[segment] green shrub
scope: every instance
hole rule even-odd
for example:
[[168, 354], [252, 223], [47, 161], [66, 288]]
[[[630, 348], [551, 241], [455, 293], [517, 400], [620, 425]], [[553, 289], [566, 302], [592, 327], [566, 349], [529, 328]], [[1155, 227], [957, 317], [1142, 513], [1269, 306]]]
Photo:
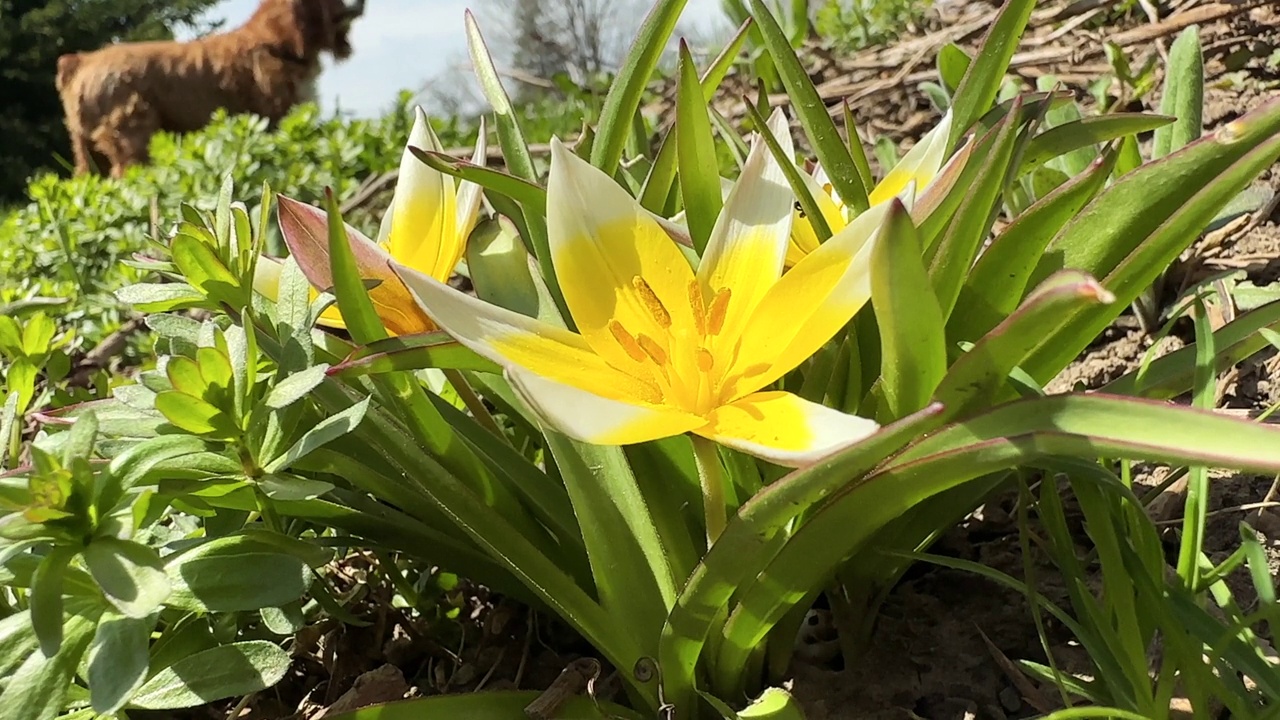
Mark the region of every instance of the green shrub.
[[[328, 186], [340, 197], [347, 197], [368, 175], [394, 169], [413, 116], [397, 110], [377, 120], [348, 120], [323, 116], [315, 105], [304, 105], [285, 118], [276, 130], [268, 132], [265, 120], [252, 116], [218, 114], [204, 131], [184, 135], [160, 134], [152, 142], [153, 163], [131, 169], [122, 180], [93, 176], [65, 179], [49, 173], [34, 177], [28, 189], [30, 203], [13, 209], [0, 224], [0, 304], [37, 296], [65, 298], [69, 301], [61, 315], [64, 323], [76, 329], [79, 343], [90, 346], [120, 324], [122, 310], [109, 293], [141, 277], [126, 261], [144, 248], [151, 233], [152, 203], [157, 218], [173, 219], [183, 198], [215, 198], [223, 176], [229, 173], [239, 179], [240, 200], [255, 205], [265, 181], [274, 189], [313, 199]], [[475, 123], [455, 118], [435, 124], [445, 146], [468, 145], [475, 140]], [[407, 93], [397, 106], [407, 105]]]

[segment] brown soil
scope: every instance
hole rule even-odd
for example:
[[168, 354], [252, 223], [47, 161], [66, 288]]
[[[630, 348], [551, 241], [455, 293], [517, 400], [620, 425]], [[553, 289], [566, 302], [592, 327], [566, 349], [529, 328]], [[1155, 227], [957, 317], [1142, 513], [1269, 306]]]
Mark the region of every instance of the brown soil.
[[[1023, 597], [972, 574], [920, 565], [890, 594], [868, 652], [834, 671], [829, 653], [809, 651], [792, 669], [793, 688], [812, 720], [945, 720], [1034, 717], [1038, 706], [1058, 706], [1055, 693], [1019, 677], [1007, 661], [1047, 659]], [[318, 719], [337, 711], [398, 697], [499, 688], [545, 689], [569, 663], [590, 651], [555, 622], [473, 592], [452, 592], [439, 598], [459, 607], [460, 617], [424, 621], [393, 605], [391, 590], [359, 556], [338, 569], [346, 589], [363, 587], [364, 598], [354, 607], [373, 624], [361, 629], [334, 622], [309, 629], [296, 643], [295, 677], [252, 702], [245, 717]], [[815, 47], [815, 81], [827, 98], [851, 97], [863, 139], [913, 140], [934, 124], [937, 115], [915, 84], [932, 77], [937, 47], [951, 40], [971, 50], [981, 39], [994, 8], [981, 0], [939, 3], [917, 36], [846, 61]], [[1139, 67], [1151, 52], [1165, 53], [1173, 35], [1141, 15], [1107, 19], [1088, 2], [1039, 7], [1022, 49], [1032, 57], [1015, 62], [1015, 70], [1032, 88], [1038, 76], [1053, 72], [1088, 106], [1087, 83], [1111, 71], [1100, 55], [1103, 38], [1122, 38], [1132, 66]], [[1280, 41], [1280, 15], [1273, 6], [1260, 6], [1201, 24], [1207, 67], [1206, 130], [1227, 122], [1276, 93], [1276, 68], [1267, 63]], [[1202, 239], [1170, 273], [1160, 299], [1166, 310], [1183, 290], [1219, 273], [1239, 270], [1241, 287], [1266, 286], [1280, 279], [1280, 214], [1259, 212], [1255, 220]], [[1127, 313], [1048, 387], [1051, 392], [1097, 388], [1136, 367], [1146, 353], [1158, 356], [1192, 341], [1191, 326], [1184, 321], [1158, 343]], [[1243, 519], [1261, 532], [1275, 571], [1280, 565], [1280, 515], [1270, 509], [1238, 509], [1269, 498], [1273, 478], [1223, 474], [1215, 478], [1208, 543], [1211, 558], [1219, 562], [1239, 544], [1238, 523]], [[932, 548], [933, 552], [974, 560], [1020, 578], [1024, 568], [1010, 497], [995, 500]], [[1267, 351], [1226, 373], [1220, 383], [1220, 407], [1254, 415], [1280, 399], [1280, 358]], [[1083, 658], [1060, 628], [1049, 623], [1051, 649], [1057, 661], [1084, 671]], [[1207, 7], [1192, 1], [1159, 6], [1164, 24]], [[1054, 599], [1051, 565], [1036, 557], [1042, 591]], [[1176, 521], [1180, 513], [1176, 497], [1159, 501], [1161, 518]], [[1148, 467], [1139, 481], [1155, 488], [1167, 470]], [[1126, 109], [1156, 110], [1159, 90]], [[829, 629], [829, 616], [815, 610], [818, 630]], [[1274, 191], [1275, 174], [1262, 178], [1257, 187]], [[1239, 579], [1232, 588], [1250, 598], [1247, 579]], [[1235, 301], [1217, 312], [1229, 315], [1248, 303]], [[736, 117], [731, 99], [725, 101], [724, 114]], [[740, 88], [725, 93], [726, 98], [742, 97]], [[224, 707], [205, 717], [226, 717]]]

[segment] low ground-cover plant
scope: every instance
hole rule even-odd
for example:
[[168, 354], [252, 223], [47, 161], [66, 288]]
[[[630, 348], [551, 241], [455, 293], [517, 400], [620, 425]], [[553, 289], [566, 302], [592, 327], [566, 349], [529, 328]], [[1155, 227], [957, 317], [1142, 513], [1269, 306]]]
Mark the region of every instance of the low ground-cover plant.
[[[1046, 396], [1040, 391], [1184, 249], [1235, 194], [1280, 156], [1280, 104], [1266, 105], [1167, 157], [1116, 173], [1117, 145], [1172, 119], [1131, 113], [1043, 128], [1045, 115], [1066, 99], [1050, 91], [996, 99], [1033, 2], [1012, 0], [957, 78], [945, 78], [945, 120], [877, 180], [859, 142], [844, 143], [777, 21], [755, 0], [752, 16], [820, 166], [805, 173], [784, 114], [755, 112], [735, 178], [719, 178], [708, 103], [745, 35], [700, 73], [682, 51], [675, 128], [649, 150], [636, 139], [642, 95], [684, 2], [656, 2], [591, 131], [571, 147], [555, 142], [548, 176], [538, 172], [474, 21], [466, 28], [507, 171], [446, 157], [422, 114], [408, 135], [395, 196], [373, 234], [345, 224], [331, 191], [320, 208], [281, 193], [276, 202], [289, 259], [264, 258], [271, 195], [250, 211], [225, 183], [211, 212], [189, 205], [153, 271], [165, 280], [119, 291], [156, 333], [157, 366], [107, 400], [56, 412], [6, 490], [3, 529], [11, 607], [31, 620], [13, 623], [12, 677], [0, 698], [0, 717], [49, 718], [65, 708], [183, 707], [264, 687], [280, 676], [279, 657], [264, 640], [298, 626], [303, 592], [340, 613], [315, 574], [333, 544], [371, 545], [462, 574], [565, 619], [620, 673], [629, 707], [595, 709], [619, 717], [798, 716], [786, 692], [765, 690], [783, 679], [801, 618], [820, 592], [828, 595], [849, 657], [865, 644], [880, 600], [922, 549], [991, 494], [1030, 471], [1094, 467], [1100, 456], [1280, 472], [1280, 431], [1265, 425], [1159, 401], [1197, 386], [1192, 379], [1256, 353], [1280, 318], [1280, 306], [1262, 306], [1100, 393]], [[1024, 209], [1011, 209], [1005, 191], [1036, 164], [1105, 142], [1098, 160]], [[420, 700], [404, 712], [472, 717], [513, 717], [529, 696], [500, 693]], [[215, 661], [246, 670], [214, 688], [198, 685], [199, 669]], [[265, 588], [240, 560], [278, 564], [287, 581]], [[1206, 581], [1189, 564], [1149, 599]], [[1089, 699], [1149, 711], [1159, 703], [1102, 691]], [[463, 257], [475, 297], [443, 284]], [[179, 314], [190, 307], [212, 313], [203, 323]], [[1235, 664], [1270, 693], [1251, 663]], [[474, 221], [480, 191], [488, 207]]]

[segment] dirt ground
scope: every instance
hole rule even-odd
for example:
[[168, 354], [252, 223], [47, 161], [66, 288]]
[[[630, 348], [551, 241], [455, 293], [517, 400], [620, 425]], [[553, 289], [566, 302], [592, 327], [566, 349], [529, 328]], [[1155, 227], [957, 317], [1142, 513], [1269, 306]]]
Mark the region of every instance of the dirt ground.
[[[408, 611], [393, 606], [390, 589], [366, 559], [357, 556], [338, 570], [340, 586], [361, 594], [368, 628], [332, 624], [310, 628], [295, 643], [294, 676], [248, 703], [242, 718], [317, 720], [365, 704], [424, 694], [503, 688], [546, 689], [567, 665], [591, 651], [555, 621], [463, 588], [453, 592], [459, 620], [410, 620]], [[840, 662], [797, 662], [792, 669], [794, 690], [812, 720], [942, 720], [1023, 718], [1039, 715], [1000, 660], [1046, 660], [1024, 598], [972, 574], [920, 565], [893, 591], [878, 623], [869, 653], [836, 670]], [[925, 25], [892, 47], [847, 60], [816, 47], [815, 81], [826, 97], [852, 97], [863, 138], [915, 139], [937, 120], [915, 83], [932, 75], [937, 47], [951, 39], [970, 49], [979, 42], [994, 7], [974, 0], [938, 3]], [[1085, 101], [1085, 85], [1110, 68], [1100, 57], [1101, 40], [1117, 38], [1137, 67], [1145, 53], [1165, 52], [1175, 33], [1166, 29], [1214, 4], [1191, 1], [1157, 6], [1161, 18], [1155, 22], [1136, 7], [1128, 18], [1103, 18], [1104, 3], [1051, 3], [1039, 8], [1014, 70], [1032, 85], [1039, 74], [1055, 73]], [[1280, 86], [1272, 57], [1280, 43], [1280, 12], [1265, 5], [1216, 17], [1200, 25], [1207, 65], [1206, 129], [1212, 130], [1275, 94]], [[1257, 183], [1258, 199], [1239, 222], [1200, 241], [1170, 273], [1161, 298], [1166, 307], [1181, 291], [1218, 273], [1238, 271], [1237, 282], [1258, 287], [1251, 297], [1263, 296], [1280, 276], [1280, 215], [1268, 200], [1280, 175], [1272, 171]], [[1127, 313], [1050, 386], [1050, 390], [1096, 389], [1135, 367], [1155, 343], [1158, 356], [1192, 340], [1188, 322], [1158, 343]], [[1214, 487], [1208, 538], [1212, 559], [1219, 562], [1239, 544], [1238, 523], [1246, 519], [1263, 534], [1274, 569], [1280, 565], [1280, 515], [1271, 509], [1237, 509], [1270, 498], [1273, 477], [1219, 475]], [[1021, 578], [1023, 565], [1010, 497], [1001, 497], [945, 537], [931, 551], [980, 562]], [[1268, 351], [1225, 374], [1220, 384], [1220, 406], [1253, 416], [1280, 400], [1280, 357]], [[1079, 651], [1051, 624], [1054, 657], [1068, 665], [1080, 662]], [[1163, 478], [1163, 468], [1147, 468], [1140, 480], [1153, 487]], [[199, 711], [198, 717], [227, 718], [226, 706]], [[1155, 110], [1158, 91], [1130, 110]], [[825, 628], [830, 619], [819, 611], [814, 620]], [[1038, 557], [1045, 577], [1053, 568]], [[1247, 309], [1244, 300], [1226, 313]], [[1052, 585], [1039, 588], [1053, 599]]]

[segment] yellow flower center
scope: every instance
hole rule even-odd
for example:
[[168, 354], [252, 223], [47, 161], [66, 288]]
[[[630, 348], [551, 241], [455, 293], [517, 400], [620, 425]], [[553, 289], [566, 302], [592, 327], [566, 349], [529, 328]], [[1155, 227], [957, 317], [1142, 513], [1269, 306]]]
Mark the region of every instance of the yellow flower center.
[[726, 372], [732, 365], [736, 350], [716, 356], [713, 339], [721, 334], [732, 295], [730, 288], [718, 289], [708, 304], [698, 280], [690, 281], [688, 288], [688, 301], [694, 326], [688, 328], [686, 323], [673, 323], [671, 313], [644, 278], [638, 275], [632, 278], [632, 288], [658, 330], [655, 337], [643, 332], [632, 332], [617, 320], [608, 321], [608, 329], [613, 338], [629, 357], [638, 364], [643, 377], [639, 378], [653, 391], [654, 402], [675, 407], [694, 414], [705, 415], [721, 404]]

